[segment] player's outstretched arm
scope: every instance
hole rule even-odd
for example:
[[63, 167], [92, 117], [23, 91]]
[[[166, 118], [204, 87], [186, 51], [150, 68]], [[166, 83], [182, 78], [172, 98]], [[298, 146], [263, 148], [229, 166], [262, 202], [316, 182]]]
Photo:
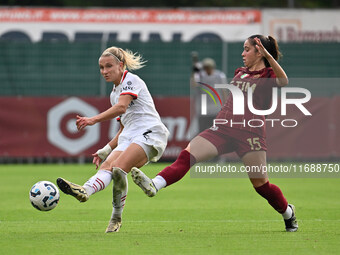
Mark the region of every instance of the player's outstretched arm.
[[273, 57], [264, 47], [259, 38], [255, 38], [256, 46], [255, 46], [258, 51], [266, 58], [273, 70], [277, 78], [276, 77], [276, 82], [278, 86], [282, 87], [287, 85], [289, 81], [288, 82], [288, 78], [284, 70], [280, 65]]
[[129, 95], [121, 95], [119, 98], [118, 103], [112, 106], [112, 107], [105, 111], [95, 116], [91, 117], [84, 117], [77, 115], [77, 119], [76, 124], [79, 131], [85, 128], [86, 126], [90, 126], [100, 122], [112, 119], [124, 113], [133, 99], [133, 97]]

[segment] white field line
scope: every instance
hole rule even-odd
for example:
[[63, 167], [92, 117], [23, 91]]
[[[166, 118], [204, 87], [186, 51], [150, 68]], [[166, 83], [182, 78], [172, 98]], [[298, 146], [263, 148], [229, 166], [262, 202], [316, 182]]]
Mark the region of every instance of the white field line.
[[[257, 223], [266, 222], [280, 222], [283, 220], [281, 219], [279, 220], [140, 220], [134, 221], [136, 220], [130, 220], [132, 221], [127, 220], [124, 222], [133, 223], [235, 223], [241, 222], [248, 223], [246, 222], [254, 223], [259, 222]], [[52, 222], [59, 223], [63, 223], [61, 222], [70, 223], [86, 223], [93, 222], [91, 223], [100, 222], [107, 222], [107, 220], [55, 220]], [[298, 219], [299, 222], [340, 222], [340, 219], [331, 220], [323, 219]], [[45, 220], [39, 221], [38, 220], [32, 221], [25, 221], [27, 220], [19, 221], [13, 221], [9, 220], [11, 221], [0, 221], [0, 223], [32, 223], [45, 222], [43, 221], [50, 222]]]

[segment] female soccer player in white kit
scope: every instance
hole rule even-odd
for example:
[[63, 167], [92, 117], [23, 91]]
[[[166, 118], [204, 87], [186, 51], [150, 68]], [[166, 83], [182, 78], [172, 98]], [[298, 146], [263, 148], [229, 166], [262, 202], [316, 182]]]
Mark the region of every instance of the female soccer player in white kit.
[[62, 178], [57, 178], [57, 183], [60, 189], [65, 193], [73, 196], [81, 202], [87, 201], [91, 195], [106, 188], [113, 179], [113, 211], [106, 233], [111, 232], [118, 232], [122, 223], [122, 213], [128, 189], [127, 176], [132, 167], [141, 167], [150, 161], [156, 162], [162, 155], [165, 149], [169, 132], [162, 122], [158, 113], [155, 108], [154, 103], [145, 83], [142, 79], [126, 70], [133, 70], [140, 69], [145, 62], [143, 62], [141, 56], [128, 50], [125, 51], [120, 48], [114, 47], [110, 47], [104, 51], [99, 59], [100, 72], [107, 82], [113, 82], [114, 86], [110, 96], [112, 107], [105, 111], [93, 117], [85, 117], [77, 116], [76, 124], [79, 131], [96, 123], [115, 118], [120, 122], [120, 129], [114, 138], [103, 148], [97, 151], [94, 155], [93, 163], [98, 167], [101, 162], [105, 160], [101, 165], [97, 173], [88, 180], [83, 186], [72, 183]]

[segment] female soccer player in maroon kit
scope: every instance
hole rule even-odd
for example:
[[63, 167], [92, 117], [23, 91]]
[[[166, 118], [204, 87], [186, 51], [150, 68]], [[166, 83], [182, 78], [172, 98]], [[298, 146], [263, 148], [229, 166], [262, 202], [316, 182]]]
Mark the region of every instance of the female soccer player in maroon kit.
[[[229, 125], [232, 123], [246, 123], [255, 117], [265, 122], [265, 116], [255, 115], [248, 110], [247, 103], [247, 90], [252, 88], [253, 98], [253, 105], [256, 110], [265, 110], [270, 108], [272, 100], [272, 87], [282, 87], [288, 85], [288, 78], [285, 72], [277, 61], [280, 55], [277, 42], [274, 38], [270, 36], [266, 37], [262, 35], [252, 35], [244, 43], [244, 48], [242, 55], [244, 66], [235, 70], [235, 75], [231, 84], [242, 90], [245, 100], [245, 111], [244, 115], [233, 115], [233, 98], [231, 94], [215, 119], [221, 119], [228, 120], [228, 124], [219, 125], [215, 128], [206, 129], [193, 139], [185, 149], [179, 155], [176, 161], [171, 165], [162, 170], [155, 178], [151, 179], [137, 168], [133, 168], [131, 172], [134, 182], [150, 197], [154, 196], [160, 189], [170, 185], [180, 180], [195, 163], [209, 160], [219, 155], [235, 151], [241, 159], [245, 166], [257, 166], [261, 167], [266, 165], [266, 134], [265, 125], [256, 128], [240, 124]], [[251, 182], [256, 192], [266, 199], [271, 206], [284, 217], [286, 231], [291, 232], [297, 231], [298, 227], [296, 219], [294, 206], [288, 203], [279, 187], [269, 182], [268, 176], [265, 171], [261, 176], [248, 173]]]

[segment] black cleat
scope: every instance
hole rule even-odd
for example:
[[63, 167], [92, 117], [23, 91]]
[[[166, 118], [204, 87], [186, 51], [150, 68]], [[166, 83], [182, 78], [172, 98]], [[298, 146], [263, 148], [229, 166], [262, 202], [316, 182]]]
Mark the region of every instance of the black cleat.
[[81, 202], [86, 202], [89, 198], [89, 197], [85, 189], [81, 186], [70, 182], [62, 178], [58, 178], [56, 182], [61, 191], [66, 194], [71, 195]]
[[288, 204], [289, 208], [290, 206], [292, 210], [293, 211], [292, 216], [291, 218], [286, 220], [286, 219], [284, 220], [285, 224], [286, 231], [289, 232], [296, 232], [298, 229], [298, 224], [296, 218], [295, 206], [291, 204]]

